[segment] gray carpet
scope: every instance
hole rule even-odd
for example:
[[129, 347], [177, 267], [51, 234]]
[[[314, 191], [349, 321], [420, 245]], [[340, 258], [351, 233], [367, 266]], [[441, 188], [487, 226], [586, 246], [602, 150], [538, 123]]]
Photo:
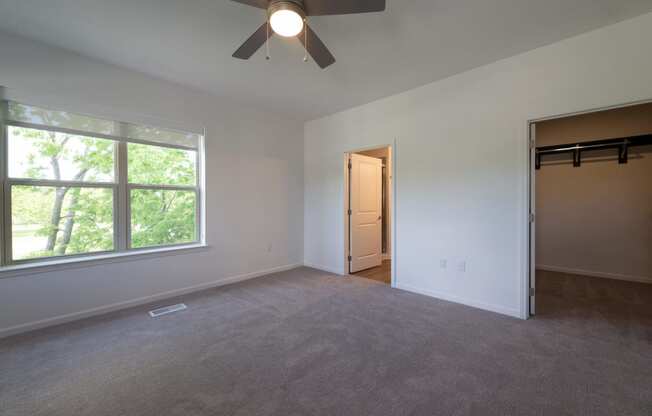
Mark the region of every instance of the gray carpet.
[[[152, 307], [141, 307], [18, 336], [0, 341], [0, 412], [3, 416], [228, 415], [646, 415], [652, 414], [652, 325], [648, 295], [624, 298], [619, 307], [635, 306], [640, 313], [619, 314], [611, 299], [569, 307], [568, 297], [553, 284], [540, 298], [549, 305], [536, 320], [524, 321], [393, 289], [380, 283], [358, 277], [338, 277], [310, 269], [302, 268], [180, 298], [190, 309], [153, 320], [145, 312]], [[634, 286], [635, 293], [649, 290]]]

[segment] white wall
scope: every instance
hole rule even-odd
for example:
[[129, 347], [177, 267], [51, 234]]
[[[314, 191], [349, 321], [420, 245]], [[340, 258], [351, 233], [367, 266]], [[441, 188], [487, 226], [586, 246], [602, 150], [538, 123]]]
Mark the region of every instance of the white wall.
[[184, 254], [12, 277], [0, 276], [0, 335], [7, 334], [80, 316], [85, 311], [101, 311], [112, 305], [124, 305], [140, 299], [195, 286], [207, 286], [242, 276], [303, 263], [303, 124], [290, 118], [246, 108], [199, 92], [16, 37], [0, 34], [0, 85], [7, 86], [10, 97], [32, 103], [111, 117], [121, 120], [145, 122], [166, 127], [206, 128], [207, 249]]
[[[308, 123], [305, 128], [305, 175], [304, 254], [306, 263], [329, 270], [344, 272], [343, 179], [342, 154], [348, 150], [395, 142], [396, 276], [399, 287], [515, 316], [526, 317], [526, 301], [528, 176], [527, 121], [531, 119], [652, 98], [652, 56], [649, 45], [652, 34], [652, 13], [501, 61], [410, 91]], [[467, 263], [466, 272], [457, 271], [456, 264], [464, 259]], [[448, 269], [440, 269], [439, 259], [448, 259]]]

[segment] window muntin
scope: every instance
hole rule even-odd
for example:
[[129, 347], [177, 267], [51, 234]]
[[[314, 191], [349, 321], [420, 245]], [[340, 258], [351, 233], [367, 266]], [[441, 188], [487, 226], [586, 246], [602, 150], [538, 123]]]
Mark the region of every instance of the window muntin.
[[0, 206], [5, 225], [2, 229], [2, 265], [46, 260], [53, 257], [85, 255], [102, 252], [118, 252], [135, 249], [197, 243], [202, 240], [200, 233], [200, 154], [203, 143], [203, 135], [109, 120], [61, 111], [55, 111], [13, 102], [0, 102], [0, 115], [5, 114], [5, 119], [0, 118], [3, 153], [0, 196], [4, 201]]

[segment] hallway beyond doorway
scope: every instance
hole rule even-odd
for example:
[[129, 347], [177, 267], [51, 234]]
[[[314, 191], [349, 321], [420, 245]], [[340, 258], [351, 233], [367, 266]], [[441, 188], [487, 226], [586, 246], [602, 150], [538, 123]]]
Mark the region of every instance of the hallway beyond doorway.
[[381, 266], [379, 266], [357, 272], [352, 274], [356, 276], [378, 281], [386, 284], [391, 285], [391, 260], [383, 260]]

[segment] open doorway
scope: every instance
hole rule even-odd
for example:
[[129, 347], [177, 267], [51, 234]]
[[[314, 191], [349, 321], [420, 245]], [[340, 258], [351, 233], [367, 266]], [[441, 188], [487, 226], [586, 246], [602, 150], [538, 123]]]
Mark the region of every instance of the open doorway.
[[390, 145], [378, 148], [369, 149], [346, 153], [345, 158], [346, 175], [345, 213], [347, 226], [345, 239], [347, 270], [350, 274], [391, 285], [392, 281], [392, 172], [392, 150]]
[[[586, 330], [597, 332], [615, 323], [633, 336], [645, 336], [645, 330], [652, 322], [652, 102], [533, 122], [531, 126], [533, 143], [532, 160], [533, 171], [531, 188], [533, 220], [531, 233], [532, 259], [531, 283], [536, 295], [536, 317], [578, 320]], [[535, 313], [533, 296], [530, 311]]]

